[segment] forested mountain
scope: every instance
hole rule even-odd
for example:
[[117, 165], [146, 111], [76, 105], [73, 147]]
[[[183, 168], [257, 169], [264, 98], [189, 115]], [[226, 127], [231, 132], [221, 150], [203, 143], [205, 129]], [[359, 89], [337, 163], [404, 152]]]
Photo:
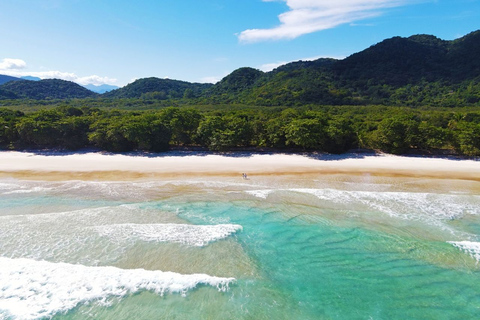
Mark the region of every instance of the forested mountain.
[[31, 81], [27, 80], [19, 81], [14, 81], [6, 83], [0, 86], [0, 100], [3, 96], [10, 95], [14, 95], [20, 98], [42, 100], [57, 99], [80, 98], [88, 98], [97, 96], [97, 94], [73, 82], [56, 79], [47, 79], [39, 81]]
[[[287, 64], [267, 73], [249, 71], [245, 73], [243, 68], [235, 71], [209, 90], [210, 96], [206, 99], [218, 102], [235, 102], [259, 105], [352, 104], [425, 105], [442, 105], [447, 106], [480, 104], [480, 30], [453, 41], [445, 41], [430, 35], [417, 35], [406, 38], [395, 37], [381, 42], [342, 60], [324, 59], [313, 61], [300, 61]], [[237, 84], [231, 85], [229, 79], [234, 74], [235, 83], [249, 83], [239, 92]], [[252, 74], [257, 75], [252, 84]], [[222, 93], [220, 97], [215, 94]]]
[[14, 93], [13, 92], [8, 90], [2, 89], [1, 85], [0, 88], [0, 100], [7, 99], [17, 99], [20, 97]]
[[[448, 106], [480, 106], [480, 31], [476, 31], [450, 42], [430, 35], [416, 35], [406, 38], [398, 37], [390, 38], [341, 60], [329, 59], [320, 59], [313, 61], [298, 61], [281, 66], [271, 72], [267, 72], [245, 67], [236, 70], [214, 85], [187, 82], [169, 79], [149, 78], [140, 79], [122, 88], [102, 94], [101, 98], [114, 99], [169, 100], [182, 100], [182, 103], [197, 104], [222, 104], [227, 103], [270, 106], [323, 105], [359, 105]], [[38, 82], [24, 81], [11, 82], [0, 86], [0, 99], [16, 99], [27, 98], [34, 99], [95, 97], [94, 93], [70, 82], [59, 82], [62, 80], [43, 80]]]
[[[50, 101], [59, 108], [25, 112], [0, 108], [0, 149], [45, 148], [59, 148], [74, 149], [89, 147], [118, 152], [134, 150], [161, 151], [171, 147], [204, 148], [210, 150], [236, 150], [248, 148], [264, 148], [275, 150], [312, 150], [324, 152], [341, 153], [356, 148], [369, 149], [398, 154], [409, 152], [457, 154], [480, 157], [480, 30], [456, 40], [447, 41], [428, 35], [417, 35], [406, 38], [395, 37], [381, 42], [342, 60], [322, 59], [289, 63], [267, 73], [247, 67], [236, 70], [216, 84], [199, 84], [167, 79], [150, 78], [140, 79], [122, 88], [100, 95], [71, 82], [59, 80], [13, 81], [0, 85], [0, 99], [39, 99], [92, 98], [83, 100]], [[14, 101], [29, 106], [37, 104], [42, 108], [44, 102]], [[117, 110], [123, 105], [128, 111]], [[187, 105], [205, 105], [191, 108]]]
[[244, 67], [236, 70], [224, 78], [210, 89], [207, 94], [211, 96], [216, 96], [223, 97], [228, 99], [233, 95], [241, 93], [247, 90], [252, 88], [255, 84], [264, 74], [262, 71], [248, 67]]
[[152, 77], [150, 78], [145, 78], [137, 80], [130, 84], [122, 88], [105, 93], [102, 97], [113, 98], [150, 98], [162, 100], [168, 99], [189, 98], [193, 98], [201, 96], [205, 90], [212, 86], [211, 84], [190, 83], [182, 81], [167, 79], [161, 79]]
[[17, 81], [22, 79], [6, 75], [0, 75], [0, 85], [1, 85], [7, 82], [12, 81]]
[[396, 37], [384, 41], [361, 52], [355, 54], [339, 62], [334, 66], [333, 71], [346, 80], [362, 80], [367, 81], [372, 79], [379, 83], [397, 86], [418, 83], [424, 81], [444, 81], [451, 84], [474, 79], [480, 75], [480, 30], [453, 41], [445, 41], [429, 35], [418, 35], [407, 38]]
[[[257, 80], [247, 88], [234, 96], [230, 96], [228, 102], [233, 102], [256, 105], [300, 105], [308, 103], [325, 104], [338, 104], [342, 103], [342, 99], [335, 98], [336, 92], [330, 90], [335, 80], [331, 72], [332, 65], [338, 60], [330, 59], [320, 59], [315, 61], [299, 61], [282, 66], [257, 78]], [[217, 86], [223, 82], [223, 80], [211, 89], [208, 93], [214, 93]], [[223, 97], [214, 96], [209, 97], [221, 102]], [[236, 91], [223, 88], [224, 91], [233, 93]]]

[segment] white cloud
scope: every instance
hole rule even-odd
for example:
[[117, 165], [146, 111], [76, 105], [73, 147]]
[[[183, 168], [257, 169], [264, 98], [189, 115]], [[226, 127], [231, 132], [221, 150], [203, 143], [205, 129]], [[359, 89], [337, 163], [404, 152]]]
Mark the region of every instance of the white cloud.
[[38, 72], [23, 72], [18, 76], [23, 76], [27, 75], [44, 79], [52, 79], [52, 78], [65, 80], [75, 82], [82, 85], [92, 84], [94, 85], [111, 84], [115, 84], [118, 80], [112, 78], [97, 76], [99, 75], [93, 75], [81, 77], [73, 73], [64, 72], [58, 71], [42, 71]]
[[286, 64], [290, 62], [287, 61], [280, 61], [282, 62], [277, 62], [264, 64], [257, 68], [260, 70], [264, 72], [268, 72], [271, 71], [276, 68]]
[[204, 77], [200, 79], [200, 83], [216, 83], [220, 81], [223, 77], [209, 76], [205, 77]]
[[96, 75], [90, 75], [92, 76], [81, 77], [77, 77], [77, 79], [75, 80], [70, 80], [76, 82], [83, 85], [91, 84], [96, 85], [109, 84], [111, 85], [116, 83], [117, 79], [105, 77], [103, 77]]
[[16, 59], [6, 58], [1, 61], [0, 63], [0, 71], [16, 70], [25, 68], [26, 66], [26, 62], [20, 59]]
[[242, 32], [238, 35], [239, 40], [245, 43], [284, 39], [293, 39], [302, 35], [332, 28], [342, 24], [349, 23], [377, 16], [381, 14], [383, 9], [404, 5], [413, 0], [262, 0], [265, 2], [280, 1], [284, 1], [291, 10], [279, 15], [280, 25], [276, 27], [268, 29], [249, 29]]
[[29, 76], [37, 77], [41, 79], [53, 79], [51, 78], [59, 79], [76, 82], [77, 83], [83, 85], [91, 84], [95, 85], [110, 84], [116, 84], [117, 79], [107, 77], [103, 77], [96, 75], [85, 76], [81, 77], [73, 73], [58, 71], [32, 71], [24, 70], [27, 66], [26, 62], [20, 59], [16, 59], [4, 58], [0, 64], [0, 74], [8, 75], [16, 77]]

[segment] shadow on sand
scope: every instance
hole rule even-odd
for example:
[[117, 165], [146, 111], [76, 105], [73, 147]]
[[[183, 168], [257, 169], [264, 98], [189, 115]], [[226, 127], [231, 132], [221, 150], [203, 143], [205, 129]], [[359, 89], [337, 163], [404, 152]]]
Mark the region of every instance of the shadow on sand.
[[[169, 157], [185, 157], [192, 156], [203, 157], [211, 155], [216, 155], [234, 158], [248, 158], [257, 155], [297, 155], [306, 157], [317, 160], [326, 161], [336, 161], [350, 159], [363, 159], [367, 157], [378, 157], [388, 155], [383, 153], [379, 153], [372, 150], [351, 150], [350, 152], [342, 154], [333, 154], [317, 152], [307, 152], [295, 150], [254, 150], [216, 151], [193, 149], [172, 150], [156, 153], [152, 152], [136, 151], [120, 153], [109, 152], [96, 149], [84, 149], [73, 151], [65, 150], [49, 149], [37, 150], [25, 149], [18, 152], [26, 152], [44, 156], [64, 156], [94, 153], [100, 154], [108, 156], [121, 155], [133, 157], [160, 158]], [[458, 161], [467, 160], [480, 161], [480, 158], [476, 157], [475, 158], [448, 154], [405, 154], [400, 156], [414, 159], [417, 158], [428, 158], [445, 159]]]

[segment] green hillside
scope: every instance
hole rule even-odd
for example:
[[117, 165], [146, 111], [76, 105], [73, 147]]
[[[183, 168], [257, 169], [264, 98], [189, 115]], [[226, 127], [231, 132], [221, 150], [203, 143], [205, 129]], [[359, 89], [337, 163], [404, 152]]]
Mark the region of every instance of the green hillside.
[[20, 97], [14, 93], [8, 90], [2, 89], [0, 86], [0, 100], [9, 99], [17, 99]]
[[1, 85], [7, 82], [12, 81], [17, 81], [22, 80], [22, 79], [6, 75], [0, 75], [0, 85]]
[[167, 79], [161, 79], [152, 77], [150, 78], [145, 78], [137, 80], [126, 86], [103, 94], [102, 96], [108, 98], [150, 98], [162, 100], [169, 99], [176, 99], [185, 97], [188, 98], [192, 98], [201, 96], [205, 90], [212, 86], [209, 84], [203, 84]]
[[429, 35], [417, 35], [407, 38], [395, 37], [381, 42], [342, 60], [324, 59], [313, 61], [301, 61], [288, 64], [258, 76], [240, 91], [236, 85], [229, 86], [231, 76], [236, 75], [236, 83], [240, 82], [237, 75], [243, 68], [235, 71], [213, 87], [209, 92], [213, 93], [222, 92], [220, 96], [210, 95], [210, 100], [218, 102], [233, 102], [260, 105], [348, 104], [423, 105], [440, 105], [444, 106], [465, 105], [477, 105], [480, 100], [480, 30], [453, 41], [445, 41]]
[[97, 94], [73, 82], [56, 79], [46, 79], [39, 81], [27, 81], [29, 80], [9, 82], [0, 86], [0, 96], [2, 91], [17, 96], [18, 98], [40, 100], [60, 99], [79, 98], [88, 98], [97, 96]]
[[250, 89], [255, 85], [258, 80], [264, 76], [264, 74], [262, 71], [252, 68], [244, 67], [234, 71], [208, 90], [206, 93], [207, 96], [224, 101], [230, 99], [235, 100], [235, 96], [243, 93]]
[[451, 41], [443, 40], [431, 35], [415, 35], [407, 38], [399, 37], [390, 38], [341, 60], [323, 58], [313, 61], [298, 61], [281, 66], [269, 73], [246, 67], [237, 69], [214, 85], [188, 82], [168, 79], [150, 78], [140, 79], [122, 88], [98, 95], [74, 83], [60, 80], [24, 81], [11, 82], [0, 85], [0, 99], [47, 99], [84, 98], [101, 97], [104, 104], [106, 100], [125, 99], [136, 99], [140, 102], [144, 101], [168, 103], [175, 101], [185, 104], [205, 104], [209, 105], [232, 104], [272, 106], [339, 105], [436, 106], [448, 107], [461, 106], [480, 106], [480, 31], [475, 31], [461, 38]]

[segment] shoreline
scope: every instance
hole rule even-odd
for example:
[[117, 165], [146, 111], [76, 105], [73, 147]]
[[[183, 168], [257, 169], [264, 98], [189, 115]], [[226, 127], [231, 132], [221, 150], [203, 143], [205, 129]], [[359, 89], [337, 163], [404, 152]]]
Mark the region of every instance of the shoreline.
[[420, 177], [442, 179], [455, 179], [480, 181], [480, 161], [444, 157], [402, 156], [368, 153], [351, 153], [339, 155], [321, 154], [296, 154], [243, 152], [224, 154], [219, 154], [204, 152], [180, 152], [176, 151], [158, 154], [131, 153], [127, 154], [113, 154], [87, 151], [74, 153], [62, 152], [38, 152], [0, 151], [0, 177], [11, 177], [23, 179], [48, 179], [61, 180], [66, 177], [83, 180], [130, 180], [151, 178], [156, 179], [176, 177], [221, 176], [239, 176], [244, 172], [251, 176], [275, 176], [325, 174], [339, 174]]

